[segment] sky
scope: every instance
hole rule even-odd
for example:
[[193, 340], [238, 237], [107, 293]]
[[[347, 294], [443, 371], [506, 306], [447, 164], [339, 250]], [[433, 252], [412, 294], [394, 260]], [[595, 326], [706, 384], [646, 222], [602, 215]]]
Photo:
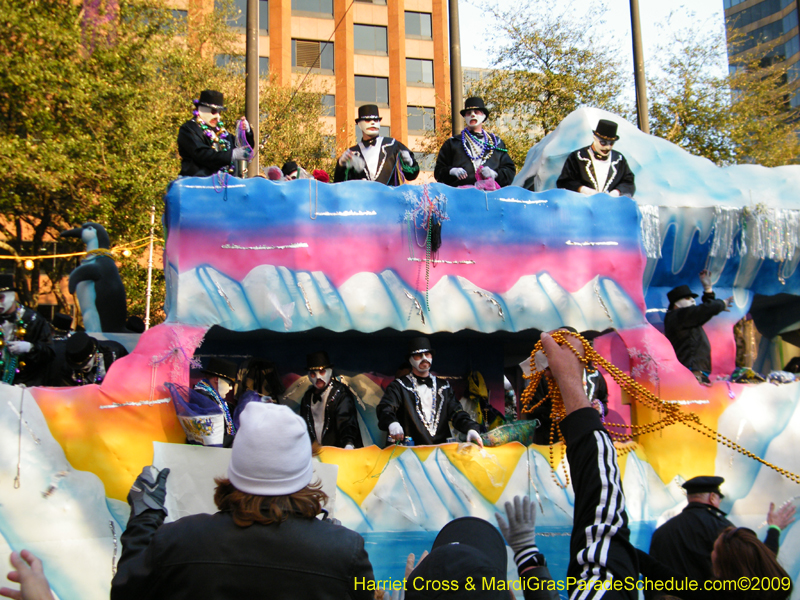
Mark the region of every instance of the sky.
[[[693, 10], [699, 20], [721, 25], [723, 21], [723, 0], [693, 0], [686, 9], [687, 0], [640, 0], [639, 5], [645, 61], [651, 57], [651, 53], [658, 44], [665, 44], [669, 39], [669, 30], [664, 28], [664, 21], [671, 12], [684, 13]], [[489, 30], [491, 22], [481, 7], [483, 3], [479, 0], [459, 0], [459, 14], [462, 60], [462, 67], [490, 67], [490, 58], [481, 50], [485, 45], [485, 33]], [[619, 41], [621, 51], [626, 52], [633, 70], [630, 11], [630, 0], [605, 0], [610, 12], [606, 18], [606, 23]], [[673, 25], [679, 27], [689, 21], [687, 17], [675, 19]], [[496, 0], [501, 6], [514, 4], [517, 0]], [[549, 0], [556, 3], [560, 0]]]

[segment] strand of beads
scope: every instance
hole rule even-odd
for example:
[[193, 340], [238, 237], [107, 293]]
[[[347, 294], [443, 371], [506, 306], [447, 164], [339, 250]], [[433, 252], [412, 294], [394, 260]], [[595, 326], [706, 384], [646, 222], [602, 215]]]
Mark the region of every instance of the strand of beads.
[[14, 379], [22, 367], [24, 369], [25, 363], [20, 361], [18, 357], [9, 353], [6, 343], [7, 341], [24, 340], [24, 337], [27, 332], [24, 326], [24, 321], [22, 318], [22, 306], [18, 306], [15, 316], [17, 328], [14, 333], [11, 340], [6, 340], [2, 328], [0, 328], [0, 366], [3, 370], [2, 381], [9, 384], [13, 384]]
[[[606, 423], [606, 427], [616, 428], [629, 431], [629, 433], [608, 432], [616, 443], [625, 443], [634, 442], [634, 437], [658, 431], [676, 423], [681, 424], [775, 471], [791, 481], [800, 484], [800, 476], [767, 461], [710, 427], [702, 423], [695, 412], [683, 412], [679, 405], [661, 400], [643, 386], [602, 357], [581, 334], [559, 331], [551, 334], [555, 341], [570, 348], [584, 365], [590, 362], [603, 368], [621, 388], [639, 403], [664, 415], [659, 420], [641, 425], [630, 425], [623, 423]], [[558, 431], [557, 426], [565, 416], [563, 401], [555, 381], [548, 377], [548, 397], [552, 400], [551, 417], [550, 448], [551, 468], [555, 468], [553, 464], [553, 446], [558, 441], [563, 441], [563, 437], [558, 432], [558, 440], [554, 431]], [[536, 372], [533, 366], [535, 352], [544, 350], [540, 340], [531, 352], [531, 362], [532, 374], [524, 377], [530, 381], [521, 395], [522, 413], [528, 413], [541, 404], [544, 400], [530, 407], [536, 389], [545, 372]], [[576, 337], [582, 344], [584, 351], [583, 357], [567, 339], [567, 335]], [[635, 449], [635, 443], [622, 448], [617, 448], [618, 454], [623, 455]]]

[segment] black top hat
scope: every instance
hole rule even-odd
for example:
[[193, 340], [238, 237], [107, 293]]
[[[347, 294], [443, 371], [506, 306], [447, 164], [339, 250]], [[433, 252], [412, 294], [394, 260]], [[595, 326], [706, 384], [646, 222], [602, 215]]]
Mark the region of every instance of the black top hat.
[[474, 517], [463, 517], [454, 520], [444, 526], [435, 539], [431, 552], [414, 570], [408, 580], [418, 582], [420, 577], [425, 581], [459, 581], [458, 590], [443, 592], [440, 586], [426, 585], [409, 586], [405, 596], [408, 600], [445, 597], [455, 599], [465, 598], [488, 599], [508, 599], [508, 592], [497, 589], [485, 589], [479, 585], [471, 589], [464, 584], [470, 581], [481, 581], [483, 577], [504, 580], [506, 576], [507, 564], [507, 554], [503, 537], [497, 529], [485, 520]]
[[223, 93], [213, 90], [203, 90], [198, 101], [198, 105], [202, 105], [217, 109], [221, 111], [225, 110]]
[[288, 161], [284, 163], [284, 164], [281, 170], [284, 175], [288, 177], [292, 173], [298, 170], [298, 164], [294, 161]]
[[307, 355], [307, 370], [329, 368], [334, 367], [325, 351], [319, 351]]
[[362, 120], [375, 120], [382, 121], [377, 105], [371, 104], [359, 106], [358, 113], [358, 118], [354, 121], [357, 123]]
[[693, 298], [697, 298], [698, 294], [693, 293], [688, 285], [682, 285], [673, 289], [667, 293], [667, 297], [671, 307], [676, 301], [681, 299], [690, 297]]
[[50, 322], [52, 327], [61, 331], [67, 331], [71, 330], [72, 326], [72, 318], [68, 315], [61, 313], [56, 313]]
[[408, 356], [418, 353], [429, 352], [432, 354], [435, 354], [431, 344], [429, 338], [421, 336], [410, 339], [408, 345]]
[[67, 362], [70, 367], [77, 368], [84, 367], [94, 355], [97, 349], [97, 342], [95, 339], [83, 332], [76, 332], [68, 338], [65, 347], [65, 357]]
[[618, 140], [619, 136], [617, 134], [617, 123], [604, 119], [600, 119], [597, 126], [596, 130], [593, 131], [594, 135], [607, 140]]
[[204, 373], [223, 378], [233, 382], [236, 380], [238, 372], [238, 366], [234, 362], [216, 357], [211, 357], [206, 366], [202, 370]]
[[465, 116], [466, 112], [470, 110], [479, 110], [486, 114], [487, 119], [491, 112], [486, 107], [482, 98], [480, 97], [469, 97], [465, 102], [465, 108], [460, 111], [461, 117]]
[[0, 273], [0, 292], [13, 291], [17, 292], [14, 281], [14, 275], [11, 273]]
[[724, 495], [720, 492], [719, 487], [724, 481], [724, 478], [716, 476], [698, 476], [685, 481], [681, 486], [690, 494], [695, 494], [708, 493], [712, 492], [718, 494], [720, 498], [724, 498]]

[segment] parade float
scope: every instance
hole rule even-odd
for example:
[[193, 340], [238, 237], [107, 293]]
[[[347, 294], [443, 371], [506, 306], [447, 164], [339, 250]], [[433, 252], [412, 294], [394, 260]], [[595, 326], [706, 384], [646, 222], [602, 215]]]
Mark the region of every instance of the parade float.
[[[253, 356], [273, 362], [287, 387], [283, 401], [295, 407], [306, 386], [304, 355], [324, 348], [357, 396], [364, 449], [323, 448], [317, 468], [334, 497], [334, 516], [364, 536], [377, 579], [402, 579], [407, 553], [428, 550], [438, 530], [453, 518], [471, 514], [494, 522], [494, 512], [516, 494], [529, 494], [538, 505], [537, 540], [556, 578], [566, 575], [573, 495], [562, 448], [511, 442], [498, 445], [387, 446], [375, 418], [375, 406], [404, 357], [405, 339], [423, 332], [437, 349], [435, 372], [451, 378], [457, 392], [469, 370], [483, 373], [493, 405], [503, 411], [503, 373], [528, 357], [541, 332], [569, 324], [578, 330], [613, 331], [595, 339], [594, 349], [625, 376], [606, 376], [610, 394], [607, 426], [616, 433], [633, 543], [646, 551], [653, 529], [686, 502], [680, 482], [701, 473], [725, 476], [723, 507], [735, 522], [761, 531], [769, 502], [793, 501], [799, 494], [800, 459], [794, 449], [800, 428], [800, 383], [736, 383], [729, 378], [735, 367], [734, 325], [758, 305], [764, 334], [753, 368], [764, 373], [781, 369], [792, 353], [780, 336], [791, 340], [800, 320], [790, 310], [799, 292], [800, 167], [716, 166], [597, 109], [579, 109], [531, 151], [513, 186], [490, 192], [431, 184], [391, 188], [367, 181], [330, 185], [308, 180], [275, 183], [264, 179], [190, 178], [174, 181], [165, 195], [167, 321], [143, 333], [131, 354], [113, 364], [102, 384], [73, 388], [0, 387], [0, 556], [25, 547], [42, 557], [49, 580], [59, 598], [107, 598], [128, 513], [126, 493], [143, 465], [169, 466], [169, 520], [200, 510], [212, 511], [213, 476], [224, 475], [229, 450], [186, 445], [167, 384], [189, 385], [191, 371], [211, 355], [239, 362]], [[713, 349], [712, 385], [703, 387], [679, 362], [662, 332], [667, 290], [684, 283], [697, 287], [697, 272], [711, 269], [718, 298], [733, 295], [735, 304], [706, 327]], [[598, 117], [620, 121], [619, 144], [636, 176], [637, 197], [584, 196], [553, 188], [567, 153], [586, 144]], [[793, 525], [782, 534], [781, 563], [795, 579], [800, 573], [800, 536]], [[435, 249], [428, 232], [432, 221], [441, 223], [441, 246]], [[623, 390], [628, 377], [639, 385], [639, 395]], [[533, 180], [536, 193], [520, 187]]]

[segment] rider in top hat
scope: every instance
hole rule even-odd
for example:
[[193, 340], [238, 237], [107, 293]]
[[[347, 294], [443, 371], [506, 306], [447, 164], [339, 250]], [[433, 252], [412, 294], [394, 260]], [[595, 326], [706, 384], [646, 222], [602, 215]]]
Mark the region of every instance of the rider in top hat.
[[334, 183], [352, 180], [365, 179], [396, 187], [417, 178], [420, 168], [412, 152], [400, 142], [390, 137], [379, 136], [381, 119], [377, 105], [364, 105], [359, 108], [356, 123], [362, 132], [362, 140], [356, 145], [346, 150], [338, 160], [334, 174]]
[[390, 439], [401, 442], [407, 435], [412, 438], [415, 444], [426, 445], [445, 443], [450, 436], [450, 421], [455, 429], [467, 435], [467, 441], [483, 446], [479, 433], [480, 425], [471, 419], [455, 396], [449, 383], [434, 376], [430, 372], [434, 352], [427, 337], [418, 337], [410, 340], [407, 358], [413, 370], [390, 383], [376, 409], [379, 428], [388, 431]]
[[593, 132], [594, 139], [591, 145], [572, 152], [568, 157], [557, 181], [557, 187], [588, 195], [599, 193], [606, 193], [612, 196], [633, 196], [635, 192], [634, 176], [622, 154], [611, 149], [619, 137], [617, 133], [617, 123], [602, 118]]
[[459, 136], [452, 137], [445, 142], [438, 153], [434, 174], [436, 181], [453, 187], [475, 185], [476, 181], [476, 171], [480, 171], [481, 178], [493, 180], [501, 187], [510, 186], [516, 173], [516, 167], [502, 141], [499, 137], [484, 130], [483, 124], [490, 114], [481, 97], [470, 97], [465, 102], [465, 108], [459, 112], [465, 120], [466, 126]]
[[336, 446], [350, 449], [363, 447], [358, 423], [355, 395], [348, 386], [333, 377], [332, 364], [326, 352], [320, 351], [307, 355], [307, 370], [311, 385], [304, 394], [300, 404], [300, 415], [307, 425], [311, 441], [316, 441], [325, 446]]
[[47, 368], [54, 355], [51, 345], [51, 330], [46, 320], [36, 311], [20, 304], [17, 297], [13, 274], [4, 273], [0, 275], [0, 374], [3, 382], [10, 384], [23, 384], [30, 386], [43, 384]]
[[[222, 93], [214, 90], [203, 90], [199, 99], [194, 101], [195, 107], [193, 118], [186, 122], [180, 127], [178, 135], [178, 147], [181, 160], [180, 176], [192, 176], [201, 177], [210, 176], [220, 171], [231, 173], [235, 171], [234, 164], [238, 161], [248, 159], [249, 149], [243, 146], [236, 147], [236, 127], [232, 132], [226, 129], [221, 119], [221, 113], [226, 110]], [[241, 122], [246, 132], [246, 139], [251, 148], [254, 144], [254, 137], [250, 126], [246, 119], [242, 118]]]
[[672, 345], [680, 362], [694, 373], [700, 383], [709, 383], [708, 375], [711, 371], [711, 349], [709, 340], [702, 326], [733, 303], [732, 296], [726, 300], [716, 299], [711, 282], [711, 273], [707, 270], [702, 270], [699, 275], [704, 291], [701, 304], [697, 305], [695, 299], [698, 295], [692, 291], [688, 285], [681, 285], [668, 292], [669, 307], [664, 319], [664, 333]]

